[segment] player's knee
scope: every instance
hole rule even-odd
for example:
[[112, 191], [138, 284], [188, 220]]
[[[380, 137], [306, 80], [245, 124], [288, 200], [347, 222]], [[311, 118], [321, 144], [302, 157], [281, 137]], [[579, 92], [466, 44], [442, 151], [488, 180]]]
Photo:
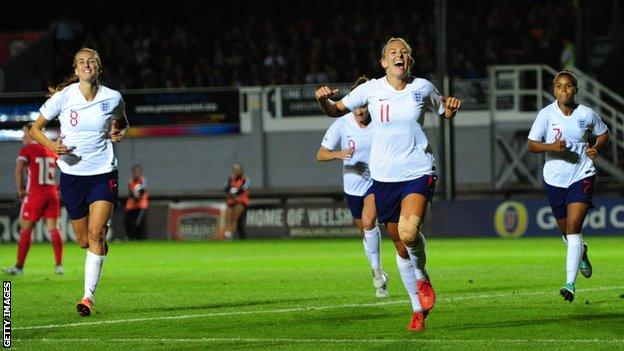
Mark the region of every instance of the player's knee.
[[567, 225], [566, 226], [566, 234], [573, 234], [580, 233], [582, 228], [582, 223], [575, 223], [572, 221], [568, 221]]
[[103, 227], [89, 227], [88, 232], [88, 240], [91, 241], [101, 241], [103, 237], [103, 233], [105, 232], [105, 226], [101, 226]]
[[363, 214], [362, 219], [362, 227], [366, 230], [372, 230], [376, 225], [376, 218], [377, 217], [368, 215], [368, 216]]
[[78, 245], [82, 248], [85, 249], [89, 247], [89, 243], [88, 236], [87, 238], [86, 236], [82, 238], [78, 237], [77, 238]]
[[416, 242], [417, 237], [420, 229], [421, 221], [420, 217], [413, 215], [408, 218], [401, 216], [399, 220], [398, 226], [399, 236], [401, 240], [405, 245], [409, 246], [413, 246]]

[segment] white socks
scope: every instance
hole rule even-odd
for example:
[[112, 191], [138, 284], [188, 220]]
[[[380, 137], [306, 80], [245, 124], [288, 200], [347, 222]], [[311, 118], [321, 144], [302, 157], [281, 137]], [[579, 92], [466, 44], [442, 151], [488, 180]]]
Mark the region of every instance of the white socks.
[[91, 252], [88, 249], [85, 262], [85, 275], [84, 286], [85, 292], [83, 298], [88, 298], [92, 300], [99, 280], [101, 271], [105, 256], [100, 256]]
[[405, 259], [397, 254], [396, 259], [397, 266], [399, 270], [402, 281], [411, 301], [413, 311], [418, 312], [423, 311], [419, 301], [417, 291], [416, 276], [414, 273], [414, 267], [413, 263], [411, 259]]
[[380, 244], [381, 236], [380, 231], [378, 226], [376, 226], [370, 230], [364, 230], [364, 248], [372, 269], [381, 268], [380, 259]]
[[566, 234], [567, 244], [566, 273], [566, 284], [574, 284], [576, 280], [580, 262], [583, 254], [583, 247], [582, 234]]
[[425, 239], [423, 235], [419, 232], [414, 246], [406, 246], [409, 256], [412, 261], [415, 268], [416, 279], [419, 280], [426, 278], [428, 274], [425, 267], [426, 262]]

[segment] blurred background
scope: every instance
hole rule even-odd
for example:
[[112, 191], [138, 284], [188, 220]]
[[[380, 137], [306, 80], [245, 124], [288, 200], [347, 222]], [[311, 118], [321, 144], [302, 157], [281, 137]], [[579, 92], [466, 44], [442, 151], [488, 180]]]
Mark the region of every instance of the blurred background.
[[[240, 162], [251, 181], [251, 205], [242, 219], [239, 237], [357, 236], [342, 196], [342, 168], [340, 162], [318, 163], [315, 156], [324, 133], [333, 120], [322, 115], [314, 99], [314, 90], [324, 83], [336, 87], [344, 94], [357, 76], [383, 77], [379, 61], [382, 46], [391, 37], [403, 37], [412, 45], [413, 74], [431, 80], [443, 94], [463, 99], [462, 110], [451, 125], [428, 113], [424, 124], [437, 159], [440, 178], [426, 229], [434, 236], [513, 236], [555, 234], [555, 226], [542, 189], [542, 156], [526, 152], [526, 136], [538, 110], [553, 101], [552, 78], [562, 68], [572, 69], [579, 77], [579, 101], [595, 109], [611, 129], [612, 139], [598, 159], [597, 208], [588, 218], [588, 233], [613, 234], [624, 228], [624, 143], [624, 107], [621, 58], [624, 53], [624, 7], [618, 0], [488, 1], [431, 0], [363, 5], [350, 2], [243, 1], [233, 0], [226, 3], [165, 1], [95, 2], [54, 1], [38, 5], [13, 4], [19, 8], [0, 22], [0, 240], [13, 242], [18, 234], [17, 214], [19, 210], [13, 176], [15, 159], [21, 146], [21, 126], [37, 117], [48, 86], [57, 84], [72, 72], [73, 55], [83, 45], [98, 50], [103, 62], [102, 83], [123, 93], [131, 128], [117, 151], [120, 167], [120, 205], [115, 214], [113, 237], [124, 240], [123, 207], [132, 165], [142, 165], [151, 199], [146, 238], [203, 240], [213, 238], [222, 229], [223, 187], [234, 162]], [[46, 240], [40, 228], [37, 240]], [[67, 238], [73, 239], [68, 225]]]

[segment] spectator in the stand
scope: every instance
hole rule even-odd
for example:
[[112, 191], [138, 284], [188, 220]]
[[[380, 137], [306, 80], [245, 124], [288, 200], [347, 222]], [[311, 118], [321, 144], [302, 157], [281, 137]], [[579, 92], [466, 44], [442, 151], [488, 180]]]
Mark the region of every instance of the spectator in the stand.
[[575, 52], [574, 44], [567, 38], [562, 39], [562, 49], [560, 57], [560, 65], [562, 70], [570, 69], [574, 69], [575, 65]]
[[128, 196], [125, 207], [126, 212], [124, 222], [127, 237], [132, 240], [143, 240], [145, 237], [145, 226], [147, 214], [149, 207], [149, 200], [147, 188], [147, 181], [143, 174], [142, 165], [136, 164], [132, 168], [132, 175], [128, 182]]
[[[279, 16], [265, 12], [270, 6], [257, 4], [231, 9], [237, 13], [215, 12], [200, 21], [197, 17], [180, 20], [170, 12], [165, 15], [153, 14], [151, 20], [157, 23], [166, 17], [167, 26], [157, 26], [150, 22], [113, 22], [91, 27], [65, 16], [54, 22], [56, 40], [52, 81], [61, 78], [77, 44], [88, 38], [90, 45], [98, 48], [118, 70], [113, 77], [119, 88], [129, 89], [145, 87], [178, 87], [287, 84], [304, 84], [310, 66], [326, 74], [329, 82], [348, 82], [354, 75], [367, 74], [373, 76], [378, 70], [374, 43], [409, 28], [414, 46], [413, 58], [419, 63], [414, 72], [422, 76], [435, 69], [434, 25], [431, 16], [417, 15], [433, 9], [431, 5], [413, 12], [414, 6], [404, 10], [412, 15], [406, 16], [395, 10], [359, 11], [348, 22], [342, 14], [347, 5], [292, 4], [280, 11], [289, 21], [277, 21]], [[498, 2], [490, 0], [479, 6], [455, 2], [463, 14], [449, 18], [449, 27], [466, 29], [449, 32], [449, 48], [464, 55], [466, 59], [452, 63], [451, 71], [461, 74], [464, 70], [463, 62], [470, 60], [481, 77], [485, 74], [487, 65], [511, 63], [545, 63], [558, 67], [561, 51], [560, 38], [573, 35], [574, 21], [570, 1], [557, 0], [543, 4], [536, 0], [517, 2]], [[203, 58], [210, 68], [202, 68], [202, 78], [197, 80], [195, 64]], [[383, 18], [390, 18], [388, 25], [381, 25]], [[346, 54], [341, 54], [340, 48], [347, 48]], [[206, 50], [194, 51], [204, 45]], [[327, 70], [330, 62], [333, 70]]]
[[226, 225], [224, 235], [225, 239], [230, 240], [236, 235], [242, 234], [238, 231], [238, 223], [249, 204], [249, 188], [250, 182], [248, 177], [244, 175], [244, 171], [242, 165], [239, 163], [234, 163], [232, 170], [232, 175], [228, 177], [224, 189], [226, 200], [227, 209], [226, 210]]

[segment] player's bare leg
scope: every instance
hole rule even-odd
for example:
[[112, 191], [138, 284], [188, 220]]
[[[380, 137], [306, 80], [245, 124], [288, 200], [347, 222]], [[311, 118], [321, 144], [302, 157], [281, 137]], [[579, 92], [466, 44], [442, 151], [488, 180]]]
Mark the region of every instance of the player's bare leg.
[[435, 303], [436, 297], [435, 292], [432, 287], [429, 276], [426, 269], [426, 254], [424, 237], [421, 232], [422, 223], [426, 215], [429, 203], [426, 197], [420, 194], [413, 193], [406, 196], [402, 201], [401, 206], [401, 211], [398, 226], [399, 235], [406, 247], [410, 258], [413, 263], [417, 280], [418, 296], [423, 310], [428, 311], [432, 309]]
[[565, 226], [565, 241], [567, 244], [566, 267], [566, 284], [560, 289], [560, 293], [564, 300], [571, 302], [574, 300], [576, 279], [578, 270], [581, 269], [583, 276], [591, 276], [592, 268], [586, 253], [586, 245], [583, 241], [581, 232], [582, 224], [589, 209], [589, 205], [585, 203], [577, 202], [568, 204], [567, 209], [567, 219], [558, 221], [560, 228]]
[[408, 325], [407, 329], [411, 331], [420, 331], [424, 330], [424, 320], [427, 312], [423, 308], [420, 302], [417, 287], [417, 282], [414, 265], [403, 242], [399, 237], [398, 224], [389, 222], [386, 226], [388, 234], [392, 239], [396, 249], [396, 261], [403, 285], [407, 292], [411, 302], [412, 308], [412, 316]]
[[[100, 200], [90, 204], [89, 209], [89, 216], [76, 221], [82, 231], [79, 240], [81, 247], [84, 247], [84, 226], [86, 221], [87, 231], [87, 254], [85, 262], [85, 280], [84, 285], [85, 291], [82, 299], [77, 305], [78, 313], [82, 316], [90, 316], [94, 298], [94, 294], [98, 284], [106, 252], [106, 243], [107, 225], [113, 206], [111, 202]], [[75, 221], [71, 221], [73, 226]]]

